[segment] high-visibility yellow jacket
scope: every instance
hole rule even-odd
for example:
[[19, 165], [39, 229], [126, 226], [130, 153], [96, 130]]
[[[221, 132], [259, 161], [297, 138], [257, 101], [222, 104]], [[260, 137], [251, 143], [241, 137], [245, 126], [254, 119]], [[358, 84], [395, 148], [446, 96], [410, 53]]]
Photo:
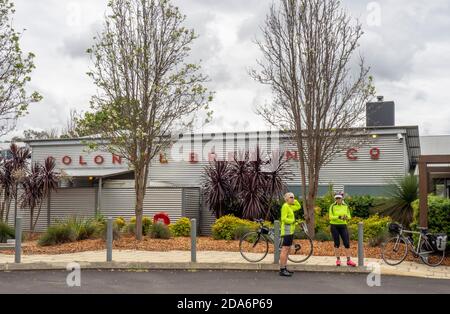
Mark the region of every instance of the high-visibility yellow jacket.
[[350, 219], [351, 219], [351, 214], [348, 205], [344, 203], [340, 205], [339, 206], [336, 202], [330, 206], [329, 213], [330, 224], [333, 225], [347, 225], [348, 221], [348, 220], [345, 220], [338, 218], [342, 216], [347, 216], [349, 220]]
[[289, 235], [294, 234], [295, 228], [295, 217], [294, 213], [299, 210], [301, 209], [301, 204], [297, 201], [299, 200], [295, 200], [293, 205], [291, 205], [287, 203], [284, 204], [281, 209], [281, 236]]

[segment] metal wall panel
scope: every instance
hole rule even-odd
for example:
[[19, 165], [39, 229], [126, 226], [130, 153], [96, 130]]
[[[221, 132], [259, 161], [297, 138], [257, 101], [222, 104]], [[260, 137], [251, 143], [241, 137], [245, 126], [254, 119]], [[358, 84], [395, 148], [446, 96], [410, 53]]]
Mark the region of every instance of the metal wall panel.
[[[160, 212], [164, 212], [168, 214], [171, 222], [176, 222], [182, 215], [182, 188], [151, 188], [153, 189], [148, 189], [144, 199], [144, 215], [153, 218], [154, 215]], [[123, 217], [128, 221], [135, 216], [135, 193], [134, 189], [121, 188], [123, 189], [102, 189], [102, 198], [103, 202], [101, 210], [101, 214], [107, 217]]]
[[200, 224], [200, 208], [201, 204], [200, 193], [200, 189], [198, 188], [183, 188], [183, 201], [182, 216], [191, 219], [196, 219], [197, 223], [197, 229], [199, 228]]

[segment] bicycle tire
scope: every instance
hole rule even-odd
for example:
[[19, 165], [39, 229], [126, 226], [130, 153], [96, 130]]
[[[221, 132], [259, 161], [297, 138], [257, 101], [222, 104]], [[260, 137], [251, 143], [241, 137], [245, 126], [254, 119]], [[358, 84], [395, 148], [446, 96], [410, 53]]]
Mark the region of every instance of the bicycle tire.
[[[239, 245], [240, 251], [241, 256], [246, 260], [253, 263], [256, 263], [261, 261], [267, 256], [269, 247], [269, 242], [266, 236], [257, 232], [253, 231], [245, 234], [241, 237]], [[251, 247], [255, 248], [260, 242], [261, 246], [256, 249], [256, 252], [246, 252], [246, 249]], [[256, 239], [256, 243], [252, 243], [252, 239]], [[258, 250], [263, 250], [259, 254]]]
[[[402, 237], [397, 236], [389, 239], [382, 245], [381, 254], [383, 261], [387, 264], [391, 266], [395, 266], [400, 264], [401, 263], [406, 259], [408, 252], [408, 245], [404, 238]], [[395, 253], [399, 252], [399, 256], [396, 260], [388, 258], [389, 254], [393, 252]]]
[[[422, 261], [422, 262], [431, 267], [436, 267], [442, 264], [442, 263], [445, 258], [445, 251], [442, 251], [436, 250], [426, 241], [428, 240], [422, 240], [422, 242], [419, 247], [419, 256]], [[430, 250], [434, 251], [433, 252], [432, 254], [436, 253], [437, 254], [432, 256], [437, 258], [435, 259], [430, 259], [429, 256], [425, 256], [420, 253], [431, 251]]]
[[312, 256], [313, 252], [313, 242], [309, 235], [302, 231], [301, 236], [295, 239], [289, 251], [288, 260], [292, 262], [297, 264], [302, 263], [309, 259]]

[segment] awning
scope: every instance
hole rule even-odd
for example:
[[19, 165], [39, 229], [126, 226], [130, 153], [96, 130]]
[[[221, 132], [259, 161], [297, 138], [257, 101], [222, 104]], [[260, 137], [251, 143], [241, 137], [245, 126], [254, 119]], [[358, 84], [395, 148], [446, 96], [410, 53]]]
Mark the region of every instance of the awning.
[[82, 169], [61, 169], [61, 174], [62, 176], [73, 177], [80, 177], [78, 178], [91, 177], [104, 178], [116, 176], [130, 173], [134, 172], [132, 170], [118, 169], [96, 169], [84, 168]]

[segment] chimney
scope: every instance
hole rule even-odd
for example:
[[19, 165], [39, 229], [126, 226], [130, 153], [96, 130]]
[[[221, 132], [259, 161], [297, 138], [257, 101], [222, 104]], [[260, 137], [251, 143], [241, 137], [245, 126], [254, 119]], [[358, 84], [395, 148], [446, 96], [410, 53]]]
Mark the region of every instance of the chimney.
[[373, 102], [367, 103], [366, 108], [366, 126], [369, 127], [392, 126], [395, 126], [395, 103], [392, 101], [384, 101], [384, 96], [377, 96], [377, 102]]

